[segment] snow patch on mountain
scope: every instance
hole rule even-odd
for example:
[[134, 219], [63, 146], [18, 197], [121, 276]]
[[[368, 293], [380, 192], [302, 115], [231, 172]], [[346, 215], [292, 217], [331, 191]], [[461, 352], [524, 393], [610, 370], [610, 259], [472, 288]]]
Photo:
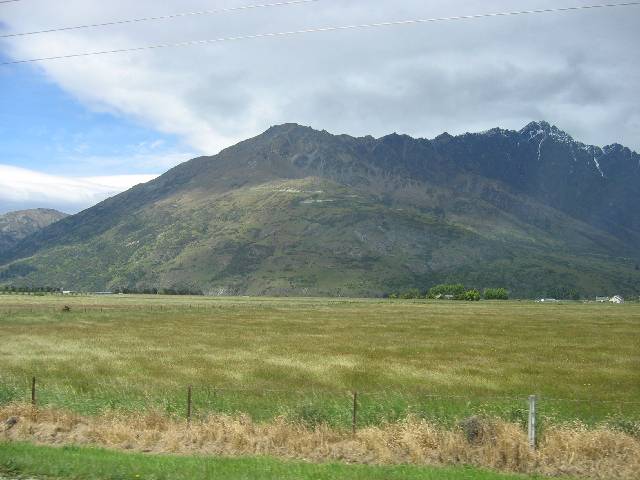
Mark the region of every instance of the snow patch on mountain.
[[541, 160], [542, 150], [542, 146], [544, 142], [547, 138], [545, 135], [540, 142], [538, 146], [538, 162], [542, 161]]
[[603, 178], [605, 177], [605, 176], [601, 168], [600, 164], [595, 156], [593, 157], [593, 161], [597, 169], [600, 173]]
[[573, 138], [570, 135], [545, 121], [541, 121], [539, 122], [532, 122], [523, 128], [519, 133], [524, 136], [530, 141], [542, 135], [546, 138], [549, 137], [560, 143], [571, 145], [575, 142]]

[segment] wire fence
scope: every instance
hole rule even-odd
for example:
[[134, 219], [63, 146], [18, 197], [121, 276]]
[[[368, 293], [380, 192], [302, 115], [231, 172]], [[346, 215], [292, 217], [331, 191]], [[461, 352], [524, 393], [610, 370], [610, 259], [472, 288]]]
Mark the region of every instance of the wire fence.
[[217, 414], [237, 415], [244, 414], [257, 421], [267, 421], [282, 417], [311, 427], [323, 424], [342, 429], [356, 429], [401, 421], [410, 417], [452, 427], [471, 417], [492, 417], [518, 424], [534, 438], [548, 426], [577, 422], [592, 427], [605, 425], [640, 437], [640, 401], [605, 399], [556, 398], [543, 395], [454, 395], [429, 392], [308, 390], [229, 387], [216, 387], [208, 385], [188, 385], [164, 390], [163, 392], [112, 388], [105, 384], [88, 386], [80, 391], [49, 384], [33, 377], [28, 384], [17, 385], [0, 384], [0, 404], [31, 402], [34, 406], [61, 408], [85, 414], [98, 414], [108, 412], [123, 412], [161, 411], [166, 415], [191, 421]]

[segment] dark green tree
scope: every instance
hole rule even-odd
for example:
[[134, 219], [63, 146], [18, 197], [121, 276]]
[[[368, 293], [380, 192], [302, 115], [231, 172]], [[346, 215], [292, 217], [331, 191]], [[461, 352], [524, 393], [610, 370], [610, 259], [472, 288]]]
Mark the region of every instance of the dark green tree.
[[479, 291], [475, 289], [470, 289], [472, 290], [467, 290], [464, 295], [464, 299], [467, 301], [479, 301], [481, 297], [481, 296]]
[[404, 292], [400, 295], [400, 298], [405, 299], [415, 299], [420, 298], [422, 297], [421, 292], [417, 289], [415, 287]]
[[461, 284], [442, 284], [432, 287], [429, 291], [427, 297], [433, 299], [450, 295], [457, 299], [464, 299], [464, 297], [466, 290], [465, 286]]
[[488, 300], [509, 300], [509, 295], [508, 291], [504, 288], [488, 288], [484, 290], [484, 298]]

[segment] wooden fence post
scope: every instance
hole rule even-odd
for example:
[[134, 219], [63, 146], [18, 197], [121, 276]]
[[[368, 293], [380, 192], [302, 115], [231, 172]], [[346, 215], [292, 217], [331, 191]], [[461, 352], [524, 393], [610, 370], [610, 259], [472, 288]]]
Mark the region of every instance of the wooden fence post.
[[187, 422], [189, 423], [191, 422], [192, 408], [192, 386], [190, 385], [188, 386], [187, 397]]
[[32, 377], [31, 388], [31, 400], [32, 406], [36, 406], [36, 376]]
[[357, 400], [357, 391], [353, 391], [353, 400], [352, 421], [352, 432], [354, 436], [356, 434], [357, 424], [357, 405], [358, 407]]
[[529, 445], [531, 449], [536, 449], [536, 405], [537, 397], [534, 395], [530, 395], [528, 401], [529, 399], [529, 405], [528, 428], [528, 439]]

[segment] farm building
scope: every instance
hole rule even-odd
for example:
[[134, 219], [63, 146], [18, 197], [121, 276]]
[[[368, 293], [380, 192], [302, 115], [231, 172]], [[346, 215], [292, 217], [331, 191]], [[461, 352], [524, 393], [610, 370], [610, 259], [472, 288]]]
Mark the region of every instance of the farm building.
[[610, 297], [606, 296], [597, 296], [596, 298], [596, 302], [603, 303], [605, 303], [609, 301], [610, 299]]
[[624, 302], [624, 298], [622, 297], [623, 296], [617, 295], [608, 300], [612, 303], [619, 304], [623, 304]]

